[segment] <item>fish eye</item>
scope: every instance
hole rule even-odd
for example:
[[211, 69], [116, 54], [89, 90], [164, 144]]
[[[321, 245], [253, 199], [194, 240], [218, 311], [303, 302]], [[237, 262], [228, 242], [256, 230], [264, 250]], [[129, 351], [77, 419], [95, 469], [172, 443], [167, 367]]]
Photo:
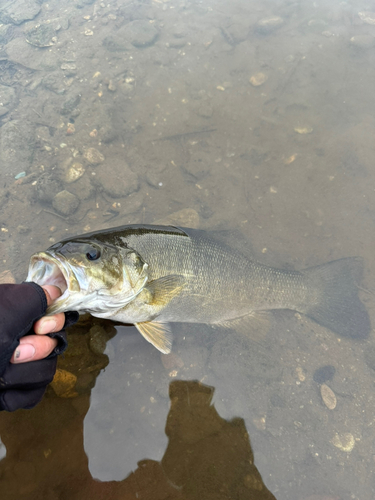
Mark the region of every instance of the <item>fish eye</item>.
[[97, 260], [100, 258], [101, 254], [100, 250], [94, 247], [92, 247], [87, 251], [86, 256], [88, 260], [93, 261]]

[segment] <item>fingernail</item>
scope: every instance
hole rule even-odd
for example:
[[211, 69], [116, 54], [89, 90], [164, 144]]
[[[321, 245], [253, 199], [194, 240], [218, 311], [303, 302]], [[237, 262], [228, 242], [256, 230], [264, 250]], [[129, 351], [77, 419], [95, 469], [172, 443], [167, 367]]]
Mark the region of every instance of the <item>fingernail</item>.
[[23, 362], [30, 360], [34, 357], [36, 351], [34, 346], [30, 344], [22, 344], [17, 347], [17, 348], [15, 352], [14, 361], [14, 363], [18, 363]]
[[56, 320], [47, 318], [40, 320], [36, 333], [42, 334], [54, 332], [56, 327]]

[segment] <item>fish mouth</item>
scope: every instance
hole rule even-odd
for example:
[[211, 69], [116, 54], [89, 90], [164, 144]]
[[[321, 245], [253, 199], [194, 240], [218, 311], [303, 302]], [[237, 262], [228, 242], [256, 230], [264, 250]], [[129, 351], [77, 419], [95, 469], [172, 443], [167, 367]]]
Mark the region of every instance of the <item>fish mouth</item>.
[[[28, 275], [25, 281], [31, 281], [36, 283], [41, 286], [50, 285], [58, 286], [63, 294], [55, 300], [47, 309], [47, 315], [50, 315], [68, 311], [88, 312], [99, 317], [106, 317], [112, 314], [114, 310], [120, 309], [136, 298], [142, 291], [148, 280], [147, 275], [142, 277], [136, 285], [135, 289], [131, 288], [124, 293], [108, 293], [104, 290], [89, 290], [89, 283], [86, 278], [84, 270], [78, 266], [73, 267], [65, 257], [59, 254], [57, 256], [47, 251], [34, 254], [30, 260]], [[123, 278], [124, 282], [128, 282], [125, 269]]]
[[47, 314], [55, 314], [66, 310], [66, 303], [71, 291], [77, 292], [81, 290], [77, 278], [71, 268], [67, 266], [63, 260], [58, 259], [47, 252], [40, 252], [33, 255], [30, 260], [28, 275], [25, 281], [32, 281], [41, 286], [50, 285], [57, 286], [63, 294], [55, 300], [47, 309]]

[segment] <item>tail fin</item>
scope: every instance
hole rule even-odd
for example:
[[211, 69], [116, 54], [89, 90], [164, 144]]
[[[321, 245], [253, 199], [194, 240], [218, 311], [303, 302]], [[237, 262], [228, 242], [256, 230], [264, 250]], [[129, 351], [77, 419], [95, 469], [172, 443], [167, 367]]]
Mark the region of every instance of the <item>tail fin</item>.
[[371, 325], [368, 313], [364, 305], [360, 300], [358, 296], [358, 284], [361, 280], [363, 272], [363, 264], [361, 258], [344, 258], [326, 264], [307, 269], [303, 271], [308, 277], [310, 282], [318, 292], [318, 300], [316, 304], [307, 306], [304, 313], [315, 321], [342, 336], [361, 339], [367, 338], [371, 330]]

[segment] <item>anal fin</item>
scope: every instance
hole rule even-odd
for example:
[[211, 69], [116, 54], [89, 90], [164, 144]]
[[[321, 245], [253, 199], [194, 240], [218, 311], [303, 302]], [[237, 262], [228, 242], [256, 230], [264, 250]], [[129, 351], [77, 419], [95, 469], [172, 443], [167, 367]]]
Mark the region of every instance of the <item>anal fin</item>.
[[247, 336], [252, 340], [259, 343], [263, 341], [269, 330], [270, 324], [270, 317], [268, 312], [259, 311], [237, 318], [225, 321], [215, 324], [221, 327], [235, 330], [237, 332]]
[[145, 339], [149, 342], [160, 351], [165, 354], [169, 354], [171, 352], [172, 344], [172, 334], [168, 323], [162, 323], [154, 321], [137, 323], [136, 322], [135, 326]]

